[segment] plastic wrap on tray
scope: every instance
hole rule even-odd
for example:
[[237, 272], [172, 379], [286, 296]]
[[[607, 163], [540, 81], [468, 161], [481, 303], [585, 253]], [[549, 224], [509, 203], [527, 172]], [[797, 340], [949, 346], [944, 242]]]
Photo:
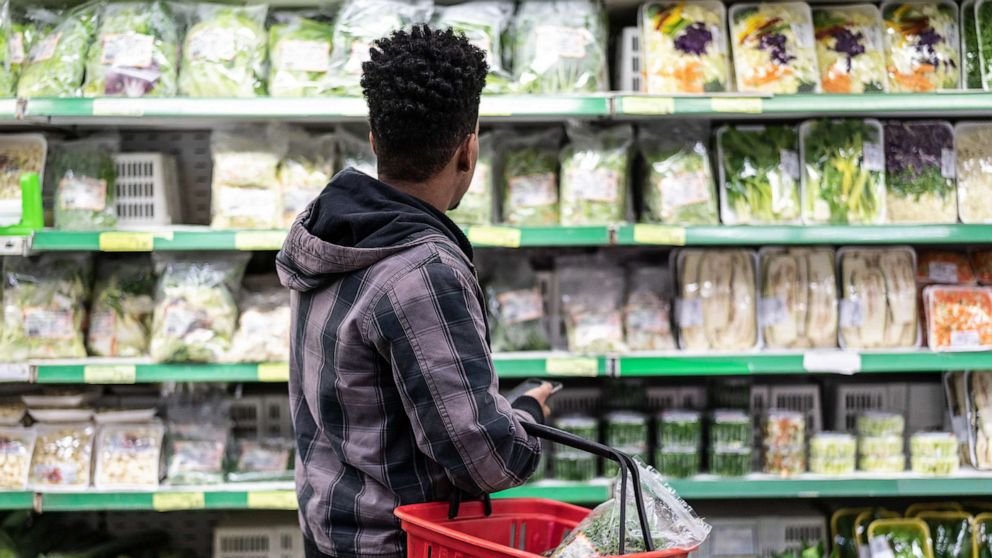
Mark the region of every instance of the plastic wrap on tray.
[[984, 350], [992, 347], [992, 288], [984, 287], [949, 286], [935, 286], [925, 288], [923, 295], [927, 319], [927, 338], [930, 349], [937, 351], [970, 350]]
[[695, 411], [675, 410], [670, 410], [661, 412], [657, 417], [658, 448], [699, 448], [702, 441], [702, 425], [701, 414]]
[[641, 46], [641, 56], [646, 78], [644, 91], [651, 94], [696, 93], [729, 91], [733, 88], [731, 70], [726, 33], [726, 9], [721, 2], [708, 0], [688, 1], [649, 2], [643, 5], [640, 12]]
[[928, 249], [919, 251], [917, 255], [917, 270], [916, 279], [918, 283], [923, 284], [972, 285], [976, 282], [975, 274], [970, 259], [966, 253], [948, 250], [934, 250]]
[[628, 181], [633, 133], [631, 125], [619, 125], [608, 128], [594, 128], [587, 124], [569, 123], [566, 127], [569, 142], [561, 151], [560, 225], [567, 226], [605, 225], [624, 221], [626, 216]]
[[902, 558], [933, 558], [931, 534], [927, 524], [919, 519], [881, 519], [874, 521], [868, 526], [866, 539], [871, 550], [872, 556], [892, 556]]
[[839, 309], [840, 341], [842, 347], [867, 349], [884, 348], [915, 347], [920, 343], [915, 276], [915, 254], [911, 248], [891, 247], [882, 249], [862, 248], [844, 248], [838, 252], [841, 289], [841, 299]]
[[671, 275], [666, 267], [639, 265], [629, 271], [628, 287], [624, 309], [624, 328], [627, 347], [632, 351], [649, 351], [675, 349], [675, 342], [671, 322]]
[[155, 489], [158, 485], [164, 426], [159, 422], [144, 423], [108, 424], [101, 426], [97, 434], [95, 452], [94, 486], [101, 488]]
[[280, 438], [262, 438], [258, 439], [239, 439], [232, 443], [231, 468], [227, 475], [227, 480], [232, 482], [253, 481], [281, 481], [292, 480], [293, 476], [292, 441]]
[[676, 322], [679, 327], [679, 341], [681, 348], [689, 350], [744, 350], [756, 347], [758, 342], [754, 252], [738, 249], [716, 250], [689, 249], [677, 252], [675, 260], [678, 277], [676, 308]]
[[13, 427], [0, 427], [0, 490], [17, 491], [23, 491], [27, 487], [33, 451], [36, 439], [36, 433], [34, 429], [17, 426]]
[[743, 92], [786, 94], [820, 91], [820, 81], [812, 18], [809, 6], [801, 2], [785, 2], [781, 3], [749, 3], [733, 5], [729, 11], [734, 66], [737, 80], [737, 90]]
[[683, 447], [673, 446], [656, 450], [655, 458], [657, 467], [661, 473], [667, 476], [675, 478], [683, 478], [693, 476], [699, 474], [701, 470], [701, 450], [697, 447]]
[[621, 268], [596, 258], [573, 257], [565, 256], [557, 260], [558, 285], [561, 301], [568, 349], [573, 352], [586, 353], [621, 352], [625, 350], [623, 330], [623, 314], [624, 274]]
[[36, 490], [85, 490], [90, 484], [94, 434], [94, 427], [87, 423], [40, 423], [35, 425], [37, 435], [31, 465], [29, 484]]
[[962, 222], [971, 224], [992, 223], [992, 122], [958, 122], [955, 127], [955, 147], [958, 205], [958, 214]]
[[616, 411], [608, 414], [604, 417], [605, 435], [605, 444], [612, 447], [636, 448], [643, 451], [648, 445], [648, 424], [647, 417], [641, 413], [630, 411]]
[[772, 348], [826, 348], [835, 347], [837, 342], [837, 294], [834, 250], [827, 248], [812, 248], [782, 249], [768, 248], [760, 251], [761, 277], [761, 289], [759, 303], [759, 321], [765, 346]]
[[826, 93], [853, 93], [880, 92], [886, 90], [886, 76], [880, 12], [876, 6], [869, 4], [814, 6], [812, 11], [822, 89]]
[[721, 187], [721, 221], [727, 225], [750, 224], [786, 224], [797, 223], [801, 218], [799, 140], [797, 129], [790, 125], [730, 125], [719, 128], [716, 135]]
[[502, 220], [507, 224], [522, 226], [554, 226], [559, 224], [558, 159], [558, 147], [561, 137], [560, 131], [552, 128], [544, 131], [526, 134], [516, 134], [504, 143], [503, 170]]
[[709, 457], [709, 472], [714, 475], [725, 477], [738, 477], [750, 474], [752, 470], [752, 449], [749, 447], [723, 447], [717, 446], [710, 449]]
[[752, 420], [746, 412], [734, 410], [716, 410], [710, 415], [709, 438], [711, 447], [735, 448], [751, 446], [753, 434]]
[[888, 85], [889, 92], [906, 93], [921, 93], [957, 89], [960, 83], [960, 52], [957, 5], [949, 1], [910, 1], [904, 2], [884, 2], [881, 9], [885, 27], [885, 45]]
[[642, 222], [678, 225], [715, 225], [719, 223], [718, 201], [715, 178], [709, 151], [709, 123], [704, 121], [680, 121], [676, 123], [668, 122], [663, 126], [649, 127], [641, 125], [638, 132], [638, 147], [645, 164], [643, 195], [643, 211], [641, 217]]
[[886, 209], [887, 221], [891, 223], [954, 223], [958, 219], [954, 138], [953, 128], [947, 121], [920, 121], [906, 122], [890, 121], [884, 127], [886, 178]]

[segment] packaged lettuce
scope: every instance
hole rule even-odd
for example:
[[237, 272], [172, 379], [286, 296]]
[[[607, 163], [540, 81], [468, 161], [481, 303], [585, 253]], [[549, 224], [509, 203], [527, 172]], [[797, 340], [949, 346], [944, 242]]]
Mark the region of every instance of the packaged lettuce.
[[282, 212], [281, 227], [289, 228], [297, 216], [318, 196], [334, 175], [336, 136], [332, 134], [312, 135], [299, 128], [292, 128], [288, 134], [288, 151], [278, 166], [276, 174], [281, 193], [281, 206]]
[[653, 351], [675, 349], [675, 342], [671, 322], [672, 277], [668, 269], [661, 266], [640, 265], [630, 270], [624, 311], [624, 324], [625, 338], [628, 349], [634, 351]]
[[935, 558], [933, 551], [933, 544], [930, 531], [926, 523], [919, 519], [879, 519], [872, 522], [868, 527], [867, 534], [872, 556], [885, 555], [895, 558]]
[[377, 159], [369, 141], [368, 127], [362, 128], [339, 126], [335, 134], [338, 139], [338, 149], [340, 158], [338, 170], [353, 168], [370, 176], [377, 177]]
[[358, 96], [362, 94], [360, 83], [362, 64], [370, 59], [370, 49], [374, 41], [404, 27], [428, 21], [431, 12], [432, 0], [346, 0], [338, 13], [334, 29], [329, 72], [328, 92], [332, 94]]
[[646, 79], [646, 93], [657, 94], [718, 92], [731, 90], [731, 71], [726, 38], [726, 9], [721, 2], [710, 0], [680, 0], [672, 2], [651, 2], [642, 6], [640, 14], [642, 45], [642, 62]]
[[569, 352], [585, 353], [621, 352], [625, 350], [622, 312], [625, 281], [623, 270], [609, 262], [597, 257], [563, 256], [556, 261], [558, 283]]
[[289, 291], [279, 285], [278, 280], [273, 276], [248, 277], [245, 281], [245, 289], [241, 297], [238, 327], [225, 360], [229, 362], [284, 362], [289, 358], [291, 319]]
[[277, 178], [278, 165], [287, 148], [289, 134], [285, 128], [275, 125], [266, 127], [246, 125], [213, 131], [211, 138], [211, 147], [213, 164], [211, 209], [213, 215], [211, 224], [212, 228], [229, 229], [278, 229], [283, 221], [280, 184]]
[[297, 97], [322, 96], [330, 93], [330, 81], [329, 74], [331, 49], [334, 27], [323, 15], [315, 12], [280, 12], [273, 15], [274, 22], [269, 29], [269, 55], [271, 59], [271, 66], [268, 78], [268, 94], [274, 97]]
[[157, 362], [219, 362], [228, 351], [237, 326], [238, 310], [236, 298], [249, 253], [204, 256], [156, 254], [156, 267], [159, 274], [150, 348], [151, 356]]
[[886, 202], [887, 221], [893, 223], [952, 223], [957, 221], [957, 191], [955, 183], [956, 170], [953, 127], [946, 121], [922, 121], [904, 122], [890, 121], [885, 124], [884, 133], [887, 197]]
[[4, 287], [3, 298], [4, 316], [3, 333], [4, 345], [13, 361], [52, 358], [86, 358], [83, 328], [93, 264], [88, 254], [56, 254], [52, 253], [33, 258], [9, 257], [4, 260]]
[[102, 9], [96, 41], [88, 53], [85, 84], [82, 92], [88, 96], [124, 96], [131, 97], [154, 96], [175, 96], [179, 57], [179, 33], [175, 16], [167, 3], [157, 0], [149, 2], [129, 2], [108, 4]]
[[554, 226], [559, 224], [558, 161], [558, 148], [561, 137], [560, 129], [551, 128], [541, 132], [516, 134], [504, 143], [503, 182], [502, 213], [503, 221], [511, 225], [534, 226]]
[[966, 0], [961, 4], [960, 13], [960, 23], [961, 31], [962, 76], [965, 89], [974, 90], [983, 90], [982, 68], [979, 50], [980, 50], [975, 0]]
[[955, 127], [955, 149], [959, 218], [964, 223], [992, 223], [992, 124], [985, 122], [958, 122]]
[[155, 276], [151, 260], [145, 256], [127, 256], [101, 259], [98, 263], [86, 347], [93, 356], [106, 357], [137, 357], [147, 355], [150, 335], [151, 318], [154, 307]]
[[94, 230], [115, 228], [117, 221], [115, 206], [116, 200], [116, 168], [113, 157], [119, 146], [119, 137], [115, 136], [97, 136], [59, 144], [52, 155], [46, 177], [55, 188], [55, 227], [64, 230]]
[[551, 350], [550, 340], [549, 320], [545, 310], [544, 297], [536, 274], [526, 259], [514, 257], [494, 262], [492, 274], [485, 287], [488, 303], [493, 351], [500, 352]]
[[606, 57], [607, 27], [605, 14], [598, 0], [527, 0], [519, 6], [511, 33], [514, 40], [513, 56], [514, 88], [518, 93], [547, 94], [574, 93], [605, 91], [609, 88]]
[[[46, 26], [44, 32], [39, 32], [32, 45], [18, 82], [18, 97], [62, 97], [79, 95], [83, 80], [86, 63], [86, 55], [94, 40], [99, 8], [98, 3], [90, 2], [71, 9], [51, 27]], [[51, 20], [50, 12], [35, 12], [40, 21]]]
[[463, 34], [471, 43], [485, 52], [489, 70], [485, 92], [491, 94], [506, 93], [509, 89], [511, 77], [503, 64], [504, 54], [503, 39], [514, 13], [514, 2], [506, 0], [473, 0], [451, 6], [440, 6], [436, 8], [434, 17], [436, 25], [441, 28], [450, 27], [456, 32]]
[[493, 223], [493, 207], [494, 203], [493, 194], [495, 137], [492, 132], [479, 135], [479, 155], [471, 185], [458, 206], [446, 214], [455, 222], [462, 225], [487, 225]]
[[885, 25], [886, 62], [888, 74], [888, 91], [893, 92], [913, 93], [955, 89], [959, 86], [961, 69], [959, 62], [960, 53], [957, 6], [951, 1], [910, 0], [906, 2], [885, 2], [882, 6], [882, 15]]
[[8, 0], [0, 6], [0, 97], [16, 97], [18, 80], [36, 34], [36, 28], [34, 24], [12, 8]]
[[625, 221], [630, 152], [633, 141], [633, 129], [629, 124], [600, 129], [570, 121], [566, 127], [569, 144], [561, 151], [561, 191], [560, 196], [561, 224], [565, 226], [604, 225]]
[[885, 71], [880, 14], [878, 8], [868, 3], [846, 6], [814, 7], [812, 10], [822, 90], [827, 93], [849, 93], [882, 92], [886, 87]]
[[798, 2], [735, 4], [730, 10], [733, 56], [738, 91], [745, 92], [785, 94], [820, 91], [820, 84], [810, 8], [807, 4]]
[[652, 128], [641, 126], [638, 132], [638, 147], [646, 166], [645, 179], [643, 190], [643, 212], [640, 219], [644, 222], [678, 225], [714, 225], [719, 223], [716, 188], [708, 149], [709, 137], [709, 124], [704, 121], [685, 121]]
[[265, 79], [267, 48], [267, 35], [264, 27], [267, 11], [267, 5], [238, 6], [206, 3], [193, 5], [192, 24], [186, 34], [182, 50], [182, 65], [179, 75], [178, 87], [180, 95], [195, 97], [253, 97], [265, 94]]
[[721, 215], [723, 223], [729, 225], [750, 224], [796, 223], [800, 216], [800, 169], [798, 151], [798, 135], [795, 127], [787, 125], [758, 126], [754, 125], [722, 126], [717, 132], [717, 145], [720, 168], [721, 187], [723, 191], [721, 198]]

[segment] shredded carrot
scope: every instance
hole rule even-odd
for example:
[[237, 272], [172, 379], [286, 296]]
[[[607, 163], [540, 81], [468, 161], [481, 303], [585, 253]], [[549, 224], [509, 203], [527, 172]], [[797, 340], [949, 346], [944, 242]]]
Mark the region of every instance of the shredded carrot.
[[896, 80], [904, 89], [915, 92], [928, 92], [933, 91], [937, 88], [931, 81], [928, 74], [934, 73], [936, 69], [933, 65], [927, 64], [922, 64], [916, 68], [912, 74], [903, 74], [890, 67], [889, 71], [894, 76]]
[[794, 73], [792, 69], [788, 67], [775, 64], [770, 64], [762, 68], [756, 69], [753, 73], [744, 80], [747, 85], [756, 86], [766, 85], [777, 81]]
[[852, 89], [852, 82], [850, 74], [846, 72], [830, 69], [823, 78], [822, 83], [823, 90], [828, 93], [851, 93]]
[[679, 82], [681, 92], [702, 93], [704, 88], [703, 85], [703, 68], [700, 62], [689, 60], [673, 68], [671, 72], [672, 77]]

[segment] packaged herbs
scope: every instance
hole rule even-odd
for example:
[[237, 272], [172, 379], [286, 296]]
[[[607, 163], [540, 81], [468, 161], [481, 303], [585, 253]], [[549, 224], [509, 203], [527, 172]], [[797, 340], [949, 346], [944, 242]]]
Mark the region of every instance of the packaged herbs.
[[754, 253], [747, 250], [732, 249], [724, 250], [707, 250], [692, 249], [679, 251], [675, 256], [678, 273], [678, 291], [676, 303], [676, 320], [679, 327], [679, 342], [681, 348], [691, 350], [744, 350], [756, 347], [758, 342], [757, 319], [757, 300]]
[[852, 93], [881, 92], [886, 89], [886, 76], [880, 14], [878, 8], [870, 4], [859, 4], [847, 6], [814, 7], [812, 11], [821, 83], [824, 93]]
[[652, 94], [697, 93], [726, 91], [731, 89], [731, 71], [726, 38], [726, 9], [721, 2], [708, 0], [688, 1], [680, 0], [669, 2], [652, 2], [642, 5], [640, 13], [640, 23], [642, 43], [641, 60], [646, 78], [646, 92]]
[[623, 352], [625, 348], [623, 330], [623, 296], [625, 291], [623, 270], [607, 262], [592, 258], [562, 256], [557, 262], [559, 291], [561, 300], [568, 350], [577, 353]]
[[566, 129], [569, 142], [561, 152], [560, 224], [564, 226], [604, 225], [625, 221], [630, 152], [633, 141], [633, 128], [626, 124], [603, 129], [596, 129], [584, 124], [569, 123]]
[[470, 188], [465, 194], [456, 208], [446, 214], [456, 223], [463, 226], [468, 225], [487, 225], [493, 222], [494, 189], [493, 185], [494, 175], [495, 138], [493, 133], [484, 133], [479, 136], [479, 155]]
[[702, 431], [701, 416], [699, 412], [678, 410], [670, 410], [661, 412], [657, 418], [658, 438], [658, 446], [662, 448], [699, 448], [702, 440]]
[[794, 127], [786, 125], [758, 126], [751, 125], [721, 127], [717, 132], [718, 157], [720, 161], [721, 199], [721, 215], [723, 223], [729, 225], [750, 224], [796, 223], [800, 217], [800, 175], [798, 134]]
[[648, 429], [646, 416], [640, 413], [629, 411], [616, 411], [605, 415], [605, 445], [612, 447], [636, 448], [643, 451], [648, 445]]
[[304, 97], [323, 96], [331, 93], [330, 61], [334, 27], [323, 15], [317, 12], [280, 12], [273, 15], [274, 23], [269, 27], [268, 46], [271, 66], [268, 76], [268, 95], [275, 97]]
[[923, 511], [916, 517], [925, 522], [929, 529], [932, 538], [933, 558], [967, 558], [973, 556], [973, 517], [965, 511]]
[[869, 544], [874, 555], [881, 553], [881, 549], [885, 549], [895, 558], [935, 558], [932, 552], [932, 543], [929, 528], [921, 519], [877, 519], [870, 524], [867, 531]]
[[548, 317], [545, 311], [544, 299], [537, 276], [526, 259], [516, 257], [494, 262], [492, 277], [486, 283], [486, 292], [488, 301], [491, 333], [491, 346], [493, 351], [501, 352], [549, 350], [551, 347]]
[[675, 478], [684, 478], [693, 476], [699, 474], [701, 469], [700, 462], [700, 449], [697, 447], [669, 447], [656, 450], [656, 463], [660, 472], [664, 475]]
[[750, 3], [733, 5], [730, 10], [730, 20], [734, 65], [737, 81], [737, 90], [743, 92], [786, 94], [820, 91], [820, 84], [816, 49], [814, 42], [812, 19], [809, 5], [799, 2], [779, 3]]
[[592, 455], [588, 453], [576, 450], [558, 448], [554, 453], [552, 460], [552, 466], [555, 479], [564, 481], [585, 482], [591, 480], [596, 477], [597, 459]]
[[752, 451], [750, 447], [730, 447], [716, 446], [710, 449], [709, 460], [709, 472], [714, 475], [724, 477], [740, 477], [750, 474], [752, 470]]
[[949, 1], [910, 0], [905, 2], [885, 2], [882, 7], [882, 15], [885, 25], [885, 48], [889, 91], [899, 93], [931, 92], [958, 88], [960, 79], [958, 14], [956, 5]]
[[558, 166], [557, 148], [560, 140], [560, 130], [549, 129], [545, 131], [523, 135], [516, 135], [505, 142], [502, 211], [503, 221], [508, 224], [522, 226], [554, 226], [559, 224]]
[[802, 177], [803, 221], [809, 224], [876, 224], [885, 222], [886, 206], [885, 165], [881, 126], [876, 120], [817, 120], [804, 122], [800, 128], [803, 173]]
[[119, 141], [116, 136], [97, 136], [60, 144], [50, 160], [47, 176], [55, 188], [55, 228], [66, 230], [89, 230], [112, 229], [117, 225], [116, 206], [116, 168], [112, 153], [118, 149]]
[[709, 431], [710, 443], [711, 447], [734, 448], [750, 448], [752, 440], [752, 425], [750, 417], [744, 411], [726, 410], [717, 410], [711, 414]]
[[992, 223], [992, 124], [985, 122], [959, 122], [955, 127], [955, 135], [954, 144], [955, 148], [958, 203], [958, 209], [961, 223]]
[[963, 67], [962, 74], [964, 88], [970, 90], [979, 90], [983, 89], [982, 69], [976, 12], [975, 0], [965, 0], [960, 6], [960, 15], [962, 62]]
[[630, 351], [648, 351], [674, 349], [675, 343], [671, 323], [670, 309], [671, 289], [671, 275], [666, 267], [639, 265], [629, 272], [628, 287], [624, 309], [624, 328], [626, 344]]
[[138, 257], [103, 259], [98, 263], [87, 338], [87, 347], [91, 355], [103, 357], [140, 357], [148, 354], [151, 320], [154, 304], [155, 277], [151, 262], [147, 257]]
[[643, 195], [642, 222], [678, 225], [714, 225], [719, 223], [716, 183], [713, 173], [708, 149], [709, 139], [709, 124], [703, 121], [667, 123], [663, 128], [651, 128], [643, 126], [639, 128], [638, 145], [646, 167]]
[[913, 122], [887, 122], [884, 129], [887, 197], [886, 208], [888, 221], [895, 223], [952, 223], [957, 221], [957, 196], [955, 184], [956, 170], [953, 129], [949, 123], [941, 121], [917, 121]]
[[90, 2], [71, 9], [60, 18], [49, 12], [38, 12], [39, 32], [32, 44], [18, 82], [17, 96], [22, 98], [39, 97], [66, 97], [79, 95], [86, 68], [86, 54], [94, 41], [99, 9], [99, 4]]
[[265, 95], [268, 36], [264, 28], [267, 12], [267, 5], [238, 6], [204, 3], [192, 5], [192, 24], [186, 33], [182, 49], [182, 58], [178, 84], [180, 95], [194, 97], [253, 97]]
[[828, 248], [816, 248], [812, 249], [796, 248], [787, 249], [763, 248], [760, 253], [761, 273], [761, 290], [759, 302], [759, 321], [762, 326], [762, 336], [766, 346], [772, 348], [828, 348], [837, 346], [837, 303], [835, 257], [833, 250]]
[[891, 247], [882, 249], [862, 248], [843, 248], [838, 251], [842, 295], [839, 307], [840, 345], [847, 348], [880, 348], [915, 347], [920, 343], [915, 278], [915, 255], [911, 248]]
[[504, 58], [508, 57], [508, 49], [504, 44], [504, 38], [514, 13], [514, 2], [506, 0], [473, 0], [450, 6], [436, 6], [435, 11], [435, 23], [441, 28], [449, 27], [457, 33], [463, 34], [472, 44], [485, 52], [489, 71], [485, 92], [492, 94], [505, 93], [509, 90], [511, 77], [503, 64]]

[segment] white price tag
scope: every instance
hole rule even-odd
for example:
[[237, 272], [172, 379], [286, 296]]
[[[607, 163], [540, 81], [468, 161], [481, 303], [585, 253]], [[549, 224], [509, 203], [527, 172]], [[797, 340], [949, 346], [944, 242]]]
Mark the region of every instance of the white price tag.
[[865, 143], [863, 147], [863, 159], [866, 170], [874, 172], [879, 172], [884, 171], [884, 150], [882, 145], [878, 143]]
[[951, 179], [955, 178], [956, 174], [956, 159], [954, 149], [942, 149], [941, 156], [941, 174], [944, 178]]
[[0, 363], [0, 382], [26, 382], [30, 381], [30, 365], [23, 363]]
[[787, 317], [785, 299], [777, 298], [763, 298], [759, 299], [758, 313], [759, 321], [762, 326], [774, 325], [785, 321]]
[[947, 262], [931, 262], [928, 267], [928, 277], [931, 282], [940, 283], [954, 284], [958, 283], [958, 268], [956, 264]]
[[839, 307], [839, 322], [841, 327], [850, 328], [862, 327], [864, 319], [862, 308], [859, 300], [845, 299], [841, 299]]
[[677, 320], [680, 327], [699, 327], [703, 325], [702, 299], [676, 299], [676, 310]]
[[803, 368], [806, 372], [819, 373], [834, 373], [851, 375], [861, 370], [861, 355], [855, 351], [839, 350], [813, 350], [805, 352], [803, 356]]
[[977, 348], [981, 346], [981, 339], [978, 331], [974, 330], [967, 330], [963, 331], [951, 331], [950, 340], [950, 346], [956, 348]]
[[792, 150], [782, 149], [780, 152], [780, 165], [782, 170], [794, 179], [800, 179], [800, 169], [798, 153]]

